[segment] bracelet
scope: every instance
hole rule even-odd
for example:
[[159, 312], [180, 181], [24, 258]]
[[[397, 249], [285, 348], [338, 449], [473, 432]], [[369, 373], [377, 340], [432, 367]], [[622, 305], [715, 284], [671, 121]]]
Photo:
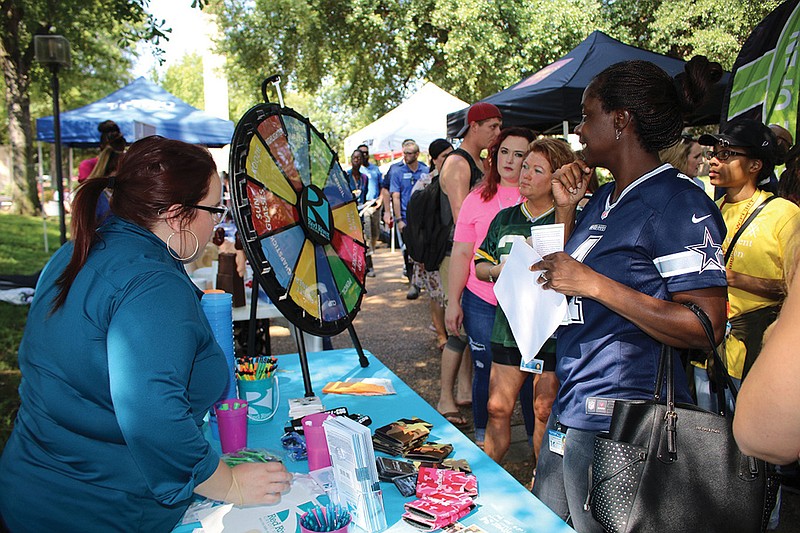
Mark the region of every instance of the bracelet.
[[492, 275], [492, 270], [494, 267], [493, 265], [489, 270], [488, 280], [490, 283], [494, 283], [496, 282], [496, 278]]

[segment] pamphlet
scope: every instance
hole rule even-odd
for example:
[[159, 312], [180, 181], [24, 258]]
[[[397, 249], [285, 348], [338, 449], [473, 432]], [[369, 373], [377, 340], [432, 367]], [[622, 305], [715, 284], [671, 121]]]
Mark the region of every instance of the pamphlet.
[[494, 287], [494, 291], [500, 305], [505, 313], [524, 362], [528, 363], [533, 360], [547, 340], [563, 322], [567, 313], [567, 301], [565, 296], [554, 291], [543, 289], [537, 280], [542, 272], [531, 272], [529, 267], [541, 260], [541, 255], [525, 242], [517, 239], [513, 244], [500, 277]]
[[386, 528], [386, 520], [370, 429], [346, 417], [333, 417], [323, 422], [339, 500], [338, 503], [350, 512], [353, 523], [370, 533], [380, 531]]

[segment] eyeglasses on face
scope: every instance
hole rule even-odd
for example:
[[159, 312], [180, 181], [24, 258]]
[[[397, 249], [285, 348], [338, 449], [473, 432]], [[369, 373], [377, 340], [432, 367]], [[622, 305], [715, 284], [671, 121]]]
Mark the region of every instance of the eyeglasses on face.
[[704, 153], [705, 157], [709, 160], [716, 157], [720, 161], [724, 161], [728, 160], [732, 156], [736, 156], [749, 157], [748, 153], [738, 152], [727, 149], [723, 149], [718, 151], [710, 150], [706, 150]]
[[228, 212], [228, 207], [222, 204], [215, 206], [206, 206], [200, 205], [184, 204], [184, 207], [198, 209], [209, 212], [212, 216], [212, 220], [217, 224], [224, 220]]

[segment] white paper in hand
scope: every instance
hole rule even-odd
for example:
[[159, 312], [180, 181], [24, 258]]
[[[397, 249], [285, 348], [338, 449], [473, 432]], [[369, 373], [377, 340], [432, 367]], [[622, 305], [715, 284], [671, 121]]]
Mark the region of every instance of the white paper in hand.
[[530, 272], [529, 267], [542, 259], [525, 241], [517, 240], [513, 244], [500, 276], [494, 287], [496, 297], [507, 318], [524, 361], [529, 362], [534, 358], [546, 341], [556, 330], [567, 314], [567, 302], [565, 296], [552, 290], [545, 290], [536, 282], [541, 272]]

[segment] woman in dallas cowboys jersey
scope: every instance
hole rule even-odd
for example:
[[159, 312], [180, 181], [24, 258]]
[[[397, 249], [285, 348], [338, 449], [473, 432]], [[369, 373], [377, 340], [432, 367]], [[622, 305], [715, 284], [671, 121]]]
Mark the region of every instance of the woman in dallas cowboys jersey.
[[[719, 340], [724, 333], [726, 281], [720, 245], [725, 235], [725, 225], [713, 201], [689, 180], [679, 178], [677, 170], [659, 160], [658, 151], [678, 141], [683, 124], [682, 113], [696, 108], [722, 72], [719, 65], [696, 56], [675, 80], [656, 65], [643, 61], [629, 61], [613, 65], [596, 76], [583, 93], [582, 120], [575, 130], [584, 146], [584, 160], [561, 167], [552, 180], [557, 222], [563, 222], [568, 238], [564, 252], [550, 255], [530, 269], [541, 272], [540, 283], [569, 297], [571, 323], [558, 329], [556, 374], [561, 384], [553, 409], [537, 467], [534, 493], [564, 519], [570, 516], [577, 531], [603, 531], [588, 511], [584, 511], [595, 434], [609, 429], [614, 399], [644, 399], [652, 397], [661, 343], [681, 348], [707, 348], [708, 341], [695, 313], [680, 304], [690, 302], [702, 307], [710, 317]], [[583, 196], [592, 167], [607, 167], [616, 180], [599, 188], [576, 221], [575, 206]], [[679, 401], [691, 401], [684, 374], [676, 374], [676, 391]]]

